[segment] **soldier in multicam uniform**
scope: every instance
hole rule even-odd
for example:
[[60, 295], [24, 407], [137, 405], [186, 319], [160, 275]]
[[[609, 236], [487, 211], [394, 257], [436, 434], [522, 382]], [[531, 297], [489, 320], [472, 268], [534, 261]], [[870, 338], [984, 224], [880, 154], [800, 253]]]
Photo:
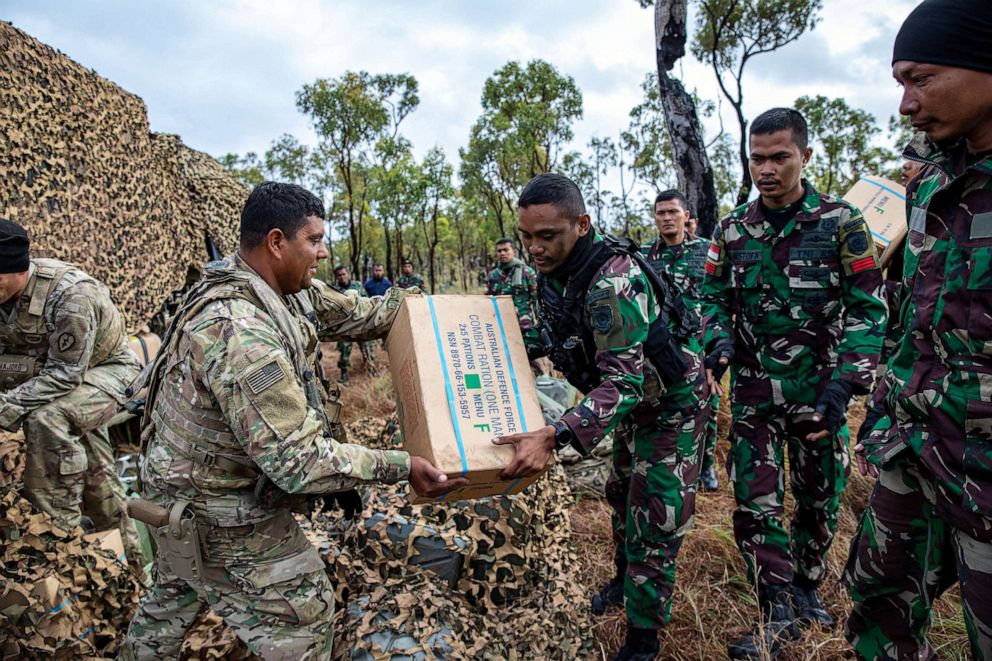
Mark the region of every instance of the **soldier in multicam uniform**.
[[937, 659], [927, 640], [933, 602], [957, 581], [973, 659], [992, 659], [992, 337], [992, 5], [985, 0], [926, 0], [909, 15], [895, 39], [892, 74], [904, 89], [900, 109], [920, 131], [904, 151], [906, 157], [924, 166], [907, 190], [908, 233], [902, 293], [906, 299], [900, 308], [903, 333], [875, 394], [854, 452], [860, 471], [879, 476], [852, 546], [844, 576], [854, 604], [845, 632], [860, 659]]
[[[757, 591], [764, 618], [754, 631], [728, 647], [731, 658], [759, 658], [764, 648], [777, 655], [783, 641], [798, 634], [797, 626], [817, 622], [827, 627], [833, 623], [816, 590], [826, 576], [826, 557], [836, 527], [840, 496], [849, 477], [848, 433], [843, 421], [851, 394], [867, 394], [872, 387], [887, 318], [878, 258], [862, 213], [842, 200], [818, 193], [800, 174], [809, 157], [806, 121], [796, 110], [778, 108], [763, 113], [751, 123], [749, 166], [761, 198], [734, 210], [718, 224], [710, 249], [702, 291], [707, 370], [714, 386], [728, 363], [732, 362], [732, 425], [730, 433], [730, 473], [735, 495], [734, 533]], [[789, 476], [795, 503], [790, 534], [783, 525], [786, 452], [789, 458]]]
[[519, 232], [539, 272], [543, 349], [585, 397], [556, 422], [537, 431], [495, 439], [496, 444], [515, 444], [515, 456], [502, 477], [511, 478], [532, 474], [544, 467], [552, 451], [569, 445], [586, 455], [609, 433], [615, 433], [612, 468], [606, 491], [612, 508], [617, 576], [593, 600], [593, 612], [602, 613], [610, 605], [625, 601], [628, 624], [626, 642], [614, 659], [648, 661], [658, 654], [657, 630], [669, 620], [676, 573], [676, 558], [684, 536], [692, 526], [705, 423], [709, 415], [695, 317], [681, 306], [679, 297], [666, 287], [672, 282], [654, 275], [633, 243], [597, 235], [591, 225], [578, 187], [562, 175], [544, 174], [527, 184], [519, 199]]
[[424, 280], [419, 274], [414, 273], [414, 266], [411, 260], [404, 260], [401, 267], [402, 275], [398, 278], [395, 286], [405, 289], [416, 287], [422, 290], [426, 291]]
[[57, 526], [68, 531], [78, 526], [84, 513], [98, 529], [119, 528], [132, 566], [143, 576], [140, 543], [133, 521], [127, 516], [125, 491], [115, 471], [115, 458], [105, 423], [125, 399], [124, 390], [137, 376], [139, 367], [135, 356], [128, 348], [124, 321], [105, 286], [75, 266], [52, 259], [29, 259], [29, 239], [26, 230], [12, 221], [0, 220], [0, 427], [13, 432], [23, 425], [27, 450], [23, 494], [39, 510], [50, 515]]
[[[331, 287], [339, 293], [344, 294], [349, 291], [355, 291], [357, 297], [367, 297], [366, 291], [360, 283], [352, 281], [347, 267], [340, 265], [334, 269], [335, 282]], [[343, 341], [338, 341], [336, 346], [339, 353], [339, 358], [337, 364], [340, 374], [339, 381], [343, 384], [347, 384], [349, 380], [348, 375], [352, 346], [353, 342]], [[367, 372], [372, 375], [379, 373], [376, 366], [371, 342], [358, 342]]]
[[[667, 272], [681, 291], [686, 307], [698, 315], [700, 311], [701, 301], [699, 288], [705, 276], [706, 256], [710, 241], [695, 237], [689, 230], [690, 213], [687, 198], [678, 190], [667, 190], [656, 195], [654, 217], [660, 236], [653, 244], [641, 248], [652, 267], [658, 272]], [[700, 475], [701, 485], [708, 491], [717, 491], [719, 484], [714, 465], [714, 456], [717, 437], [717, 414], [719, 407], [719, 396], [714, 389], [710, 397], [711, 417], [707, 424], [704, 458]]]
[[535, 321], [537, 314], [537, 277], [533, 269], [516, 257], [513, 241], [508, 238], [499, 238], [495, 245], [497, 265], [488, 276], [486, 295], [511, 295], [518, 315], [518, 322], [526, 344], [536, 346], [540, 341]]
[[186, 298], [164, 340], [163, 349], [147, 373], [148, 391], [143, 424], [142, 500], [132, 509], [149, 513], [159, 543], [154, 587], [144, 596], [128, 631], [122, 658], [176, 659], [185, 633], [208, 604], [261, 659], [330, 659], [332, 640], [333, 590], [316, 549], [310, 544], [292, 515], [300, 495], [339, 492], [370, 481], [393, 483], [408, 478], [418, 494], [439, 495], [466, 482], [463, 478], [448, 480], [426, 460], [397, 451], [376, 451], [335, 441], [327, 432], [337, 413], [328, 409], [316, 357], [318, 338], [330, 335], [358, 341], [381, 336], [388, 330], [405, 291], [398, 289], [372, 299], [340, 294], [313, 278], [318, 260], [325, 257], [322, 202], [308, 191], [290, 184], [263, 183], [250, 194], [242, 214], [240, 252], [208, 266], [203, 277]]

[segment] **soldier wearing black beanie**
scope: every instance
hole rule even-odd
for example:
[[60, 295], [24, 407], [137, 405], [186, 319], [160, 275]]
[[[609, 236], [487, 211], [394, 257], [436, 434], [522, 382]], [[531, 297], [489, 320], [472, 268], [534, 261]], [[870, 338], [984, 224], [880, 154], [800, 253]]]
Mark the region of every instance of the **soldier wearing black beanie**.
[[18, 224], [8, 220], [0, 218], [0, 274], [21, 273], [29, 271], [29, 239], [27, 231]]
[[942, 65], [992, 73], [992, 10], [992, 2], [988, 0], [926, 0], [914, 9], [904, 22], [895, 40], [892, 62], [909, 61]]

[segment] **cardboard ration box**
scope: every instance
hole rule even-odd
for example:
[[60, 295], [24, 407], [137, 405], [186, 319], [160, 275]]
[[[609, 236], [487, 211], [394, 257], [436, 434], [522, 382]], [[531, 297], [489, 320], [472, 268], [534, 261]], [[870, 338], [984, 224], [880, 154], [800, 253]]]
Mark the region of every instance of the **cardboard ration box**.
[[[499, 480], [498, 475], [513, 458], [514, 447], [491, 444], [494, 437], [536, 430], [545, 424], [511, 296], [406, 296], [386, 341], [404, 448], [412, 454], [426, 458], [449, 476], [467, 476], [470, 484], [446, 495], [444, 502], [520, 492], [539, 476], [511, 481]], [[414, 503], [432, 502], [419, 497]]]
[[883, 266], [887, 265], [895, 251], [901, 249], [908, 230], [905, 203], [905, 188], [900, 184], [884, 178], [871, 176], [861, 178], [842, 198], [862, 211], [870, 230]]
[[127, 561], [124, 547], [120, 530], [115, 528], [103, 531], [96, 532], [84, 535], [83, 539], [88, 542], [96, 544], [99, 548], [111, 551], [119, 564], [126, 565]]

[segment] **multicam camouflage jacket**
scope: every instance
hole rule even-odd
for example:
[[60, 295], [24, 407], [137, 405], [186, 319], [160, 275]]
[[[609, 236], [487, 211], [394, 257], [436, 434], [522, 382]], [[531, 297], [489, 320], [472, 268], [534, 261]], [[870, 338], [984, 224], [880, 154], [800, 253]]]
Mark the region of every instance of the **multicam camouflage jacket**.
[[[665, 390], [655, 369], [646, 359], [643, 344], [647, 339], [649, 328], [659, 315], [660, 307], [650, 283], [639, 266], [628, 255], [618, 255], [609, 259], [594, 276], [586, 294], [583, 319], [595, 343], [596, 362], [600, 376], [600, 384], [585, 394], [582, 400], [561, 417], [575, 435], [575, 445], [585, 453], [589, 452], [639, 406], [678, 408], [692, 406], [696, 397], [694, 376], [700, 372], [701, 361], [698, 341], [692, 337], [683, 349], [689, 364], [685, 381]], [[561, 294], [568, 284], [549, 278], [545, 286], [552, 286]]]
[[397, 280], [395, 286], [405, 289], [416, 287], [424, 291], [426, 291], [424, 280], [419, 274], [414, 273], [410, 275], [401, 275]]
[[535, 322], [537, 314], [537, 277], [535, 271], [517, 257], [505, 264], [500, 264], [491, 271], [487, 283], [486, 294], [491, 295], [512, 295], [517, 313], [520, 327], [526, 341], [536, 342], [538, 338], [538, 333]]
[[162, 501], [187, 498], [205, 520], [224, 526], [244, 525], [273, 517], [273, 506], [260, 498], [256, 486], [263, 477], [288, 494], [316, 494], [344, 490], [364, 481], [395, 482], [408, 477], [410, 462], [406, 452], [373, 450], [336, 441], [329, 434], [325, 391], [314, 374], [318, 339], [370, 340], [384, 336], [406, 291], [394, 288], [383, 297], [362, 298], [339, 293], [316, 279], [311, 288], [285, 298], [277, 295], [237, 254], [207, 267], [204, 279], [190, 292], [165, 338], [160, 358], [150, 368], [143, 438], [147, 438], [141, 475], [146, 497]]
[[920, 132], [908, 146], [904, 156], [926, 166], [907, 189], [908, 233], [901, 295], [906, 299], [900, 308], [903, 333], [873, 399], [885, 414], [867, 440], [873, 462], [882, 464], [908, 449], [936, 476], [944, 500], [969, 513], [992, 519], [992, 156], [978, 158], [968, 155], [962, 144], [941, 152]]
[[701, 311], [705, 321], [704, 343], [708, 349], [718, 338], [733, 338], [737, 351], [731, 367], [737, 394], [746, 393], [755, 402], [813, 404], [827, 381], [837, 378], [849, 383], [858, 394], [870, 392], [886, 327], [887, 312], [876, 249], [860, 211], [839, 198], [819, 194], [805, 181], [806, 194], [797, 213], [779, 232], [765, 219], [760, 200], [738, 207], [718, 223], [708, 254]]
[[669, 247], [660, 237], [650, 246], [642, 247], [642, 251], [655, 271], [669, 273], [682, 292], [684, 302], [687, 308], [697, 314], [700, 312], [701, 302], [700, 288], [705, 276], [706, 257], [710, 241], [686, 234], [684, 241], [677, 246]]
[[123, 403], [125, 388], [138, 372], [137, 359], [128, 348], [123, 317], [112, 301], [107, 287], [73, 265], [50, 259], [34, 259], [31, 263], [29, 280], [25, 290], [10, 310], [0, 309], [0, 409], [0, 428], [16, 429], [31, 411], [68, 393], [82, 383], [93, 385]]

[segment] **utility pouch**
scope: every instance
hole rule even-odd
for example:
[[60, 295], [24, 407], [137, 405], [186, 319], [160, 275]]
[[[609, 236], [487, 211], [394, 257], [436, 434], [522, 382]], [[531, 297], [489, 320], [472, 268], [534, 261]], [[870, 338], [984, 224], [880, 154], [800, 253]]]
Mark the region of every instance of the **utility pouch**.
[[0, 354], [0, 390], [8, 390], [36, 376], [40, 369], [37, 357], [20, 355]]

